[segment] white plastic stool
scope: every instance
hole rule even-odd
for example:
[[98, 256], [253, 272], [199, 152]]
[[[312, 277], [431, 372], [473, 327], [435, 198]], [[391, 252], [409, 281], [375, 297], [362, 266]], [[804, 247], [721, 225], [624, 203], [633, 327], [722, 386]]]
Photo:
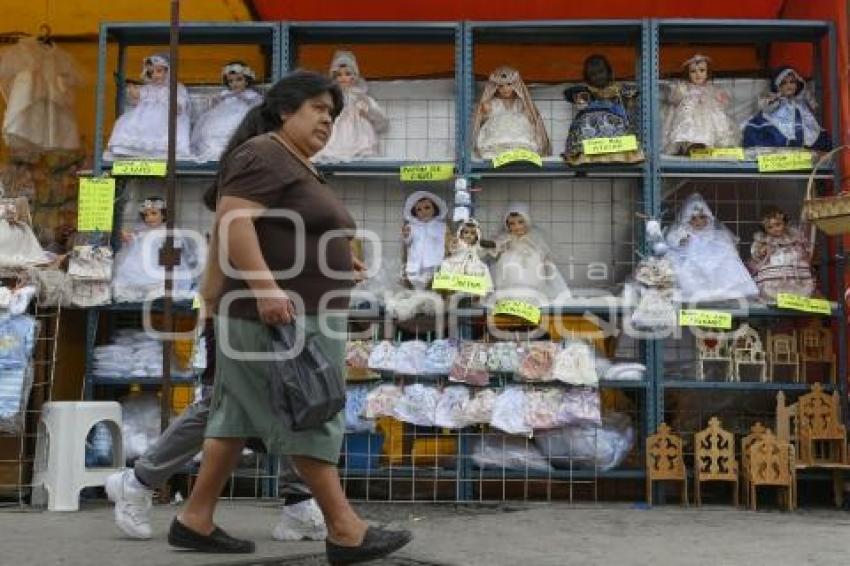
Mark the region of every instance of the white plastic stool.
[[[51, 511], [77, 511], [79, 507], [79, 494], [84, 487], [103, 486], [107, 477], [114, 472], [119, 471], [124, 463], [122, 433], [122, 408], [118, 402], [48, 402], [43, 405], [38, 428], [33, 499], [33, 503], [47, 492], [47, 509]], [[113, 467], [85, 468], [85, 442], [90, 429], [100, 422], [104, 422], [111, 434], [112, 444]]]

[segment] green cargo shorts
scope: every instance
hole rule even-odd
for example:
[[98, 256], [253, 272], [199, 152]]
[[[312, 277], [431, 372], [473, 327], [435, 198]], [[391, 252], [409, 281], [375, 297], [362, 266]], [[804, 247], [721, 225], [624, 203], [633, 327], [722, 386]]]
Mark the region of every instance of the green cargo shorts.
[[[337, 465], [344, 433], [344, 416], [342, 411], [334, 418], [315, 429], [303, 431], [293, 431], [274, 415], [270, 399], [270, 365], [268, 361], [250, 361], [234, 359], [225, 354], [225, 341], [229, 341], [229, 348], [236, 352], [272, 352], [272, 334], [270, 328], [258, 321], [225, 317], [215, 317], [216, 344], [216, 369], [210, 415], [206, 430], [206, 438], [260, 438], [270, 454], [309, 457]], [[346, 316], [334, 314], [319, 316], [301, 316], [298, 323], [304, 325], [308, 336], [315, 336], [326, 355], [341, 368], [340, 376], [344, 374]], [[327, 328], [341, 334], [334, 338], [320, 332], [319, 318], [325, 319]]]

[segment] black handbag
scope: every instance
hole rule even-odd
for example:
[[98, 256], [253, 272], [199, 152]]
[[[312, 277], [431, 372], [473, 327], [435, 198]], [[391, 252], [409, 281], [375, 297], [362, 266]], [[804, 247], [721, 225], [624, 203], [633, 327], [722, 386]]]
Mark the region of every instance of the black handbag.
[[295, 356], [290, 355], [296, 344], [297, 331], [294, 324], [274, 326], [273, 349], [275, 353], [289, 354], [271, 362], [271, 398], [273, 411], [290, 430], [299, 431], [317, 428], [337, 415], [345, 406], [345, 389], [344, 380], [340, 369], [337, 365], [330, 363], [314, 336], [306, 336], [302, 350]]

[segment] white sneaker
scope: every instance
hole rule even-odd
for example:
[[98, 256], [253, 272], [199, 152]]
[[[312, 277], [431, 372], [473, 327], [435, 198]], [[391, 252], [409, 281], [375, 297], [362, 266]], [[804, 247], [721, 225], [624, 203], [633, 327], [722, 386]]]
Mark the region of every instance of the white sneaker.
[[153, 491], [149, 489], [138, 481], [132, 469], [125, 469], [122, 471], [111, 474], [106, 480], [105, 487], [109, 500], [115, 503], [115, 521], [118, 528], [128, 536], [135, 539], [151, 539], [152, 531], [150, 523], [150, 515]]
[[325, 540], [327, 531], [323, 516], [315, 500], [312, 498], [296, 504], [282, 507], [280, 522], [275, 526], [272, 535], [275, 540], [282, 541], [290, 541], [311, 540], [318, 541]]

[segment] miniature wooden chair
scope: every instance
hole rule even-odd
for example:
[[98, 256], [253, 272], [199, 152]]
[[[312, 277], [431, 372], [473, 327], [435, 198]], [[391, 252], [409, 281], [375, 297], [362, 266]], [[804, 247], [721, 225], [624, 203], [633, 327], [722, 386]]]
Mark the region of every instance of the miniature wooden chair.
[[657, 433], [648, 437], [646, 441], [646, 493], [648, 505], [653, 506], [653, 481], [677, 481], [682, 482], [681, 497], [683, 505], [688, 506], [687, 473], [683, 458], [683, 442], [681, 437], [673, 433], [666, 423], [660, 423]]
[[796, 383], [800, 382], [800, 358], [797, 346], [797, 334], [794, 330], [790, 334], [784, 333], [774, 333], [768, 329], [767, 336], [768, 370], [768, 381], [775, 382], [777, 377], [776, 372], [777, 368], [788, 367], [792, 369], [792, 382]]
[[[755, 367], [758, 371], [758, 382], [766, 382], [767, 378], [765, 354], [762, 343], [757, 331], [745, 323], [735, 332], [732, 344], [732, 351], [733, 369], [732, 380], [737, 381], [741, 381], [742, 374], [740, 369], [748, 367]], [[747, 379], [744, 381], [751, 381]]]
[[733, 497], [734, 505], [737, 506], [739, 501], [739, 485], [738, 464], [735, 458], [735, 447], [734, 434], [721, 428], [720, 422], [717, 417], [711, 417], [707, 428], [695, 434], [695, 458], [694, 467], [695, 501], [697, 506], [701, 506], [701, 484], [708, 481], [719, 481], [730, 482], [734, 484]]
[[749, 449], [752, 444], [763, 436], [769, 429], [763, 426], [760, 422], [756, 422], [750, 429], [750, 433], [741, 439], [741, 487], [745, 506], [749, 506], [749, 484], [748, 480], [749, 460]]
[[725, 381], [731, 381], [733, 373], [733, 366], [728, 347], [728, 335], [724, 333], [706, 333], [696, 337], [697, 353], [697, 358], [696, 377], [698, 381], [705, 381], [706, 377], [706, 365], [724, 365], [723, 376]]
[[811, 363], [824, 364], [828, 366], [830, 383], [836, 384], [837, 374], [836, 356], [833, 349], [831, 330], [820, 325], [818, 321], [814, 320], [800, 332], [800, 344], [799, 351], [801, 356], [802, 382], [808, 383], [808, 365]]
[[747, 466], [743, 473], [749, 490], [747, 500], [750, 508], [755, 511], [757, 507], [757, 488], [761, 486], [771, 486], [780, 487], [786, 490], [785, 495], [782, 499], [790, 512], [796, 506], [796, 479], [794, 453], [789, 444], [778, 440], [768, 429], [752, 442], [747, 449]]
[[847, 433], [840, 416], [839, 393], [835, 390], [832, 395], [828, 395], [824, 392], [820, 383], [814, 383], [811, 392], [801, 396], [798, 401], [798, 447], [800, 462], [808, 465], [817, 464], [848, 464], [847, 447]]

